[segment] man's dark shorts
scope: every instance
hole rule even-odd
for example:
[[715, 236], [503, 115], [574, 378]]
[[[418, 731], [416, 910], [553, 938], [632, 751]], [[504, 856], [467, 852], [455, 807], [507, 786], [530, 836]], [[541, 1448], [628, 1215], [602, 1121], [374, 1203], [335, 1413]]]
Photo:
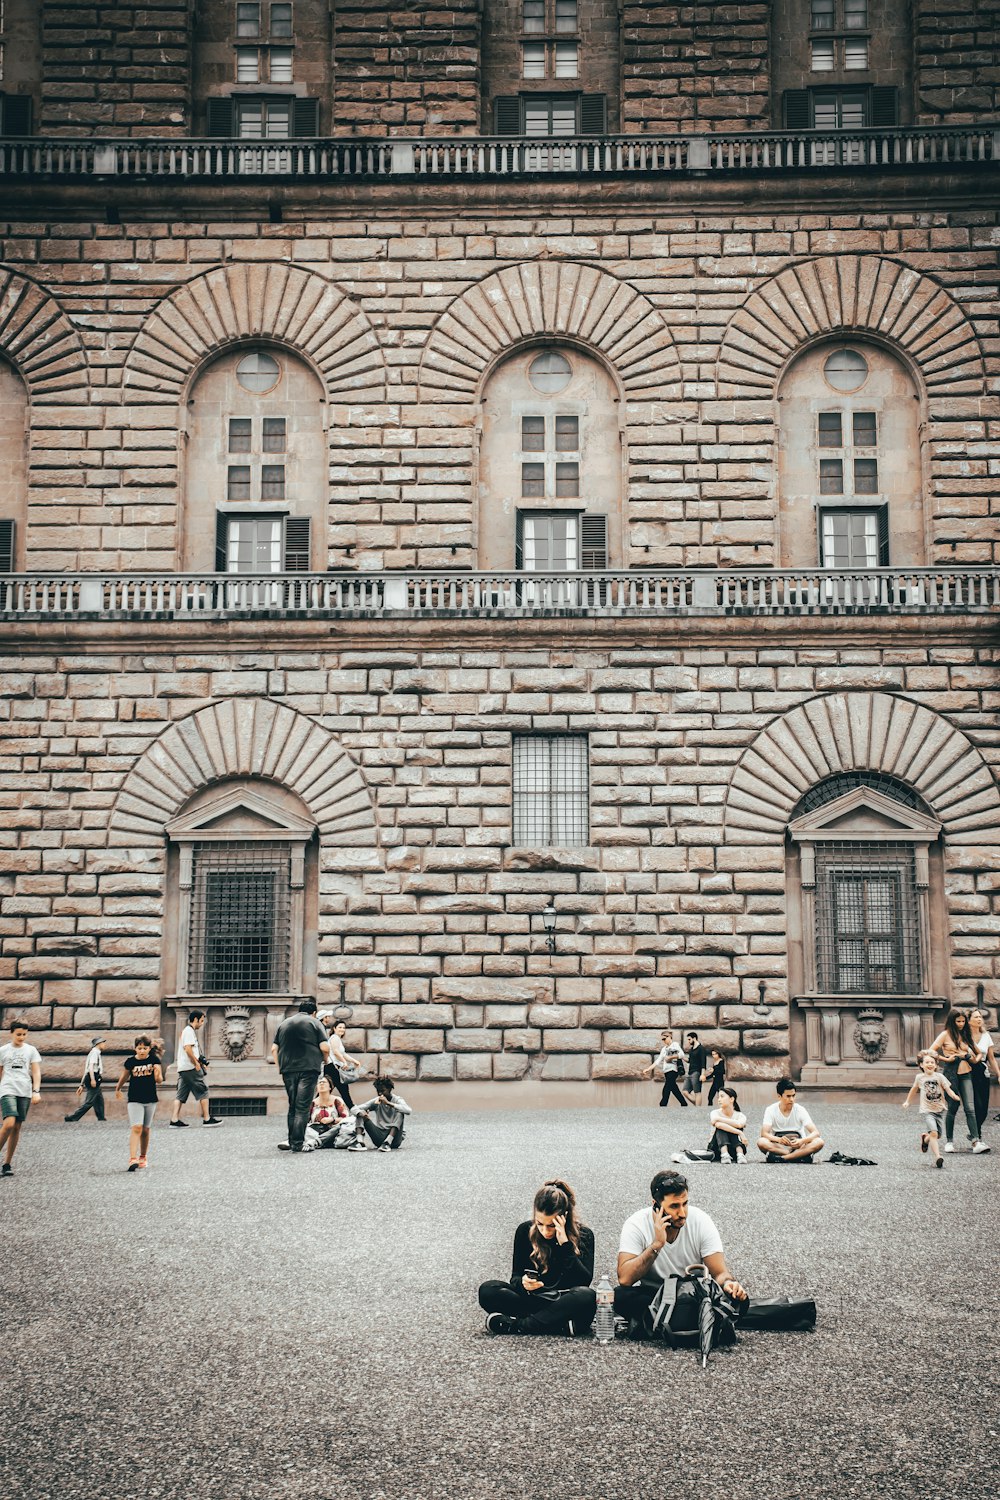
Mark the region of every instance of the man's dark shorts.
[[0, 1096], [0, 1115], [3, 1119], [12, 1118], [24, 1122], [27, 1118], [31, 1102], [30, 1097], [24, 1096], [5, 1095]]
[[202, 1072], [197, 1069], [179, 1070], [175, 1097], [178, 1102], [184, 1103], [190, 1095], [199, 1101], [208, 1095], [208, 1085]]

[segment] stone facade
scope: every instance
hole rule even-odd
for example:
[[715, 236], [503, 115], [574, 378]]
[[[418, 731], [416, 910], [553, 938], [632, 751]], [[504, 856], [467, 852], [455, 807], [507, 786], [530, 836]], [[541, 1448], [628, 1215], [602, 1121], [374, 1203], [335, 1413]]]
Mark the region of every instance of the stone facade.
[[[812, 1058], [803, 985], [802, 898], [787, 829], [809, 787], [841, 773], [879, 773], [912, 787], [937, 829], [926, 891], [933, 981], [892, 1027], [885, 1080], [896, 1082], [944, 1004], [1000, 991], [1000, 746], [995, 591], [1000, 447], [997, 166], [977, 164], [783, 173], [382, 179], [106, 177], [85, 184], [32, 173], [11, 182], [0, 250], [0, 356], [27, 415], [27, 481], [0, 488], [20, 574], [212, 576], [206, 542], [217, 499], [189, 471], [199, 377], [236, 348], [287, 350], [312, 371], [327, 460], [325, 494], [311, 492], [313, 570], [359, 575], [464, 573], [483, 565], [484, 514], [496, 499], [482, 478], [483, 388], [510, 353], [537, 346], [586, 352], [613, 382], [621, 444], [621, 524], [608, 569], [642, 579], [687, 569], [690, 610], [396, 609], [295, 610], [264, 592], [252, 608], [108, 606], [85, 585], [72, 609], [7, 600], [0, 651], [0, 973], [5, 1014], [27, 1015], [51, 1080], [73, 1081], [94, 1030], [121, 1052], [137, 1028], [168, 1030], [187, 993], [177, 966], [184, 901], [175, 832], [213, 789], [236, 798], [226, 815], [244, 831], [276, 788], [278, 824], [307, 828], [300, 989], [352, 1007], [348, 1045], [405, 1080], [635, 1080], [668, 1023], [726, 1051], [736, 1077], [767, 1078]], [[813, 511], [789, 514], [783, 469], [782, 382], [803, 353], [840, 340], [886, 352], [906, 375], [916, 408], [908, 566], [965, 569], [980, 591], [937, 609], [911, 580], [882, 609], [702, 607], [704, 580], [801, 561], [816, 541]], [[47, 134], [181, 136], [189, 131], [197, 18], [189, 5], [81, 8], [42, 5], [40, 116]], [[407, 8], [334, 6], [328, 118], [346, 135], [476, 133], [487, 109], [481, 69], [488, 5]], [[769, 6], [622, 7], [621, 129], [763, 132], [773, 123]], [[913, 119], [993, 125], [997, 7], [968, 4], [945, 38], [935, 6], [917, 6]], [[512, 840], [512, 736], [585, 734], [589, 753], [589, 836], [581, 848], [518, 847]], [[265, 1043], [289, 996], [244, 997], [253, 1041], [247, 1059], [220, 1061], [217, 1082], [237, 1092], [266, 1087]], [[828, 1006], [814, 1082], [875, 1077], [864, 1048]], [[17, 422], [0, 428], [6, 477], [22, 458]], [[229, 996], [213, 1001], [209, 1040], [221, 1046]], [[556, 906], [555, 953], [547, 951], [541, 911]]]

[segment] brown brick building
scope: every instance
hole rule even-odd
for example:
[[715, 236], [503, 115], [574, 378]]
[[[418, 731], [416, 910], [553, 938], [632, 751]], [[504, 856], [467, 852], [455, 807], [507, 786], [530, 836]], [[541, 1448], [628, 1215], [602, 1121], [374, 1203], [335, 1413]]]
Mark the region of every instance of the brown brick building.
[[348, 1044], [403, 1079], [633, 1081], [668, 1023], [723, 1048], [737, 1077], [772, 1077], [789, 1064], [810, 1083], [897, 1082], [948, 1002], [996, 1002], [1000, 979], [998, 633], [1000, 2], [776, 0], [774, 4], [635, 5], [598, 0], [468, 0], [391, 9], [361, 0], [139, 5], [8, 0], [1, 7], [0, 616], [2, 623], [0, 1000], [31, 1020], [50, 1080], [74, 1080], [92, 1031], [122, 1051], [138, 1026], [171, 1035], [176, 1011], [204, 1004], [218, 1090], [259, 1096], [272, 1028], [303, 992], [351, 1007]]

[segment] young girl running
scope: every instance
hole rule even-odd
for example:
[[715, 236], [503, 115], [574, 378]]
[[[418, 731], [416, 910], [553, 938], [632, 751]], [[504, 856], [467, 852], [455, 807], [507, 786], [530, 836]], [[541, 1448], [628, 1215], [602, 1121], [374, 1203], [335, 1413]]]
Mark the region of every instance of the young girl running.
[[149, 1135], [158, 1100], [157, 1084], [162, 1082], [162, 1071], [157, 1054], [153, 1051], [151, 1039], [142, 1034], [135, 1039], [133, 1052], [124, 1059], [122, 1072], [115, 1090], [115, 1099], [120, 1098], [124, 1084], [128, 1083], [127, 1105], [130, 1128], [130, 1156], [128, 1172], [147, 1167]]
[[944, 1074], [939, 1071], [937, 1058], [933, 1051], [927, 1051], [922, 1055], [918, 1073], [901, 1108], [908, 1109], [915, 1096], [919, 1095], [919, 1111], [923, 1129], [921, 1135], [921, 1151], [926, 1153], [930, 1149], [935, 1167], [942, 1168], [944, 1164], [940, 1149], [940, 1143], [946, 1108], [945, 1097], [958, 1101], [959, 1097], [950, 1086]]

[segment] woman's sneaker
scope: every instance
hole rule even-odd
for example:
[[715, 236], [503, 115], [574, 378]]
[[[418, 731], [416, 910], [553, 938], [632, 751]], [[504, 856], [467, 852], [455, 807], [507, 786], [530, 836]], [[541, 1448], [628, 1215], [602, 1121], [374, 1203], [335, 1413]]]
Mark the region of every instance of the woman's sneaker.
[[944, 1144], [943, 1151], [946, 1153], [951, 1154], [955, 1152], [955, 1147], [953, 1143], [949, 1141]]
[[989, 1152], [991, 1148], [986, 1143], [980, 1140], [973, 1144], [972, 1150], [973, 1154], [983, 1154]]
[[501, 1313], [495, 1312], [487, 1315], [485, 1323], [485, 1327], [487, 1334], [494, 1336], [511, 1334], [517, 1331], [516, 1321]]

